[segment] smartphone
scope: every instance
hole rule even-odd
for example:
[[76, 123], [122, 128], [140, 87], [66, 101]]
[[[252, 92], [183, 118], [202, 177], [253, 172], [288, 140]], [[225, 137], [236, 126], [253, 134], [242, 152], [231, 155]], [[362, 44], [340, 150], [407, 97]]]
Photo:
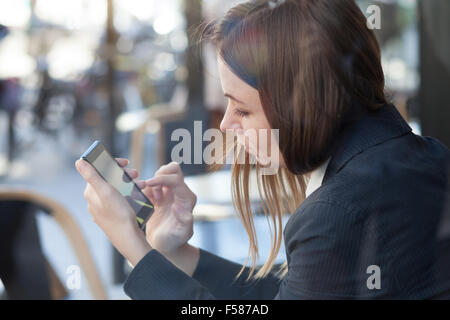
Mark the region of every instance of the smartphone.
[[137, 223], [141, 229], [145, 228], [146, 223], [155, 210], [153, 205], [136, 184], [125, 171], [111, 155], [100, 141], [95, 141], [80, 158], [90, 163], [104, 180], [113, 186], [123, 195], [135, 212]]

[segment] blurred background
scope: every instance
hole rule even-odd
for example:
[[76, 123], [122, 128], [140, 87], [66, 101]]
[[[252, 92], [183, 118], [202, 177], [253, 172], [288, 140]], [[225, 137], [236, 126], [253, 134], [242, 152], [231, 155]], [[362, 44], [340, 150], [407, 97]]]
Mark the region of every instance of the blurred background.
[[[0, 0], [0, 150], [0, 294], [2, 298], [25, 299], [127, 299], [121, 286], [131, 268], [112, 247], [102, 232], [92, 221], [83, 197], [85, 183], [76, 171], [74, 163], [94, 140], [101, 140], [114, 156], [130, 158], [132, 167], [139, 169], [143, 178], [149, 178], [163, 164], [170, 162], [170, 151], [177, 142], [170, 141], [171, 132], [177, 128], [185, 128], [192, 132], [194, 120], [202, 121], [203, 129], [217, 128], [225, 110], [225, 102], [216, 70], [214, 50], [206, 45], [201, 52], [190, 35], [199, 22], [222, 16], [227, 9], [241, 1], [220, 0]], [[375, 31], [381, 45], [387, 90], [391, 99], [417, 134], [434, 136], [450, 147], [450, 0], [359, 0], [358, 4], [366, 15], [368, 6], [375, 4], [381, 8], [381, 29]], [[195, 210], [194, 236], [190, 243], [242, 264], [247, 256], [248, 239], [233, 211], [229, 168], [207, 174], [205, 165], [183, 165], [187, 183], [198, 196], [198, 205]], [[255, 216], [262, 263], [270, 250], [267, 222], [263, 214]], [[281, 248], [278, 262], [284, 262], [284, 248]], [[257, 210], [257, 192], [252, 196]]]

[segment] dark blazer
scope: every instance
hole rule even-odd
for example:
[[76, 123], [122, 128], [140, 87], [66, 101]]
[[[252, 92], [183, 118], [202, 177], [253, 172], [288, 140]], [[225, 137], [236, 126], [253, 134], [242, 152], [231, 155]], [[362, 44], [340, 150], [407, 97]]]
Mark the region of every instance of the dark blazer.
[[[290, 217], [284, 229], [284, 237], [288, 267], [288, 274], [282, 280], [272, 274], [255, 282], [245, 282], [245, 273], [237, 281], [233, 281], [241, 266], [202, 250], [197, 268], [192, 278], [181, 271], [156, 250], [152, 250], [138, 263], [129, 276], [124, 287], [126, 294], [133, 299], [367, 299], [375, 298], [392, 299], [421, 299], [450, 297], [450, 237], [448, 201], [450, 152], [447, 148], [434, 139], [413, 134], [411, 129], [392, 105], [387, 105], [377, 111], [369, 112], [343, 129], [336, 149], [327, 168], [322, 185], [305, 200]], [[378, 275], [378, 282], [374, 281], [374, 275]], [[379, 288], [369, 285], [379, 283]]]

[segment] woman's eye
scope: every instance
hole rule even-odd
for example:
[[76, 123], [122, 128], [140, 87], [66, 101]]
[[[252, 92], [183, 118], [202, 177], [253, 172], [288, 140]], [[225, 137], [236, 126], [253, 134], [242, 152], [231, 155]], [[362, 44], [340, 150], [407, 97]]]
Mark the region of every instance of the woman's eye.
[[248, 116], [249, 113], [248, 112], [237, 109], [235, 109], [235, 114], [241, 117], [245, 117]]

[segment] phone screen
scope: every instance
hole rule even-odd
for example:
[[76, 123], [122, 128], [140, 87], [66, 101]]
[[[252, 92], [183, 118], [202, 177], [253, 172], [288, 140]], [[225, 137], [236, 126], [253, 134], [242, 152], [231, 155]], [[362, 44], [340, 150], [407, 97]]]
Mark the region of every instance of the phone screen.
[[83, 154], [82, 158], [90, 163], [104, 179], [106, 181], [116, 188], [125, 198], [136, 213], [137, 222], [140, 228], [144, 228], [145, 224], [152, 214], [154, 210], [153, 205], [129, 176], [110, 154], [105, 148], [101, 142], [97, 141]]

